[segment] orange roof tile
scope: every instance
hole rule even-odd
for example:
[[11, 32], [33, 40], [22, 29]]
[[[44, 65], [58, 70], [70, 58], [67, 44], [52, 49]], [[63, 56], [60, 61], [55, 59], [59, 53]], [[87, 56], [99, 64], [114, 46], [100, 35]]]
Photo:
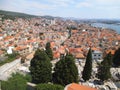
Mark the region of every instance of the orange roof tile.
[[70, 32], [75, 33], [79, 32], [77, 31], [79, 30], [73, 30]]
[[78, 52], [82, 52], [82, 48], [75, 48], [75, 51]]
[[59, 50], [58, 48], [59, 53], [64, 54], [65, 54], [65, 50], [64, 46], [60, 46]]
[[14, 38], [13, 36], [7, 36], [7, 38], [6, 36], [4, 40], [8, 40]]
[[78, 58], [84, 59], [86, 57], [81, 53], [77, 53], [75, 57]]
[[31, 43], [36, 42], [36, 40], [34, 39], [30, 39], [32, 40], [29, 40], [26, 42]]
[[92, 88], [88, 86], [81, 85], [74, 83], [73, 83], [69, 85], [67, 89], [68, 90], [98, 90], [96, 88]]
[[111, 50], [107, 50], [106, 52], [107, 54], [110, 53], [113, 55], [115, 54], [115, 50], [109, 49]]
[[98, 48], [94, 47], [90, 49], [94, 50], [100, 50]]
[[75, 52], [75, 48], [69, 48], [69, 52], [71, 53]]
[[2, 34], [0, 34], [0, 37], [4, 35]]
[[4, 51], [0, 50], [0, 55], [4, 53]]
[[60, 57], [60, 53], [58, 52], [54, 52], [53, 55], [54, 58], [59, 58]]
[[17, 47], [13, 50], [20, 51], [18, 50], [22, 50], [28, 47], [24, 46], [19, 46]]

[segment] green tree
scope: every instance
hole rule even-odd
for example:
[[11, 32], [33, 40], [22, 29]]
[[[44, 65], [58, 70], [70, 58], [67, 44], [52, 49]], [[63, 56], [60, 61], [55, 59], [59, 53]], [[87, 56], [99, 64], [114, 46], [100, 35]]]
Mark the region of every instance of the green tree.
[[74, 61], [75, 61], [73, 56], [69, 54], [68, 53], [65, 57], [61, 58], [61, 60], [57, 62], [54, 69], [53, 78], [53, 82], [57, 84], [63, 85], [64, 86], [70, 83], [75, 82], [77, 83], [78, 81], [78, 70], [76, 66]]
[[32, 82], [37, 84], [40, 83], [47, 83], [51, 81], [52, 75], [51, 73], [52, 69], [52, 64], [50, 63], [50, 59], [49, 58], [45, 52], [44, 50], [40, 50], [38, 49], [35, 53], [34, 57], [33, 58], [30, 63], [30, 69], [32, 78]]
[[90, 79], [91, 78], [92, 66], [92, 54], [91, 49], [89, 49], [86, 60], [84, 68], [82, 73], [82, 77], [84, 81], [86, 81]]
[[97, 76], [101, 81], [103, 81], [107, 80], [111, 78], [111, 75], [110, 70], [111, 64], [110, 59], [111, 61], [111, 57], [110, 53], [107, 55], [106, 56], [99, 66]]
[[27, 82], [30, 82], [31, 80], [31, 79], [30, 75], [25, 76], [18, 73], [14, 74], [12, 74], [12, 78], [11, 76], [7, 81], [1, 81], [1, 89], [4, 90], [26, 90], [27, 86]]
[[120, 67], [120, 48], [117, 50], [116, 51], [113, 57], [113, 64], [118, 67], [119, 65]]
[[111, 52], [107, 54], [105, 58], [107, 59], [108, 63], [108, 64], [111, 68], [112, 64], [112, 60], [113, 56], [112, 56]]
[[46, 45], [46, 51], [45, 51], [50, 59], [51, 60], [53, 60], [53, 54], [52, 50], [50, 46], [50, 42], [49, 41]]
[[60, 85], [52, 84], [39, 84], [36, 86], [36, 90], [64, 90], [64, 87]]

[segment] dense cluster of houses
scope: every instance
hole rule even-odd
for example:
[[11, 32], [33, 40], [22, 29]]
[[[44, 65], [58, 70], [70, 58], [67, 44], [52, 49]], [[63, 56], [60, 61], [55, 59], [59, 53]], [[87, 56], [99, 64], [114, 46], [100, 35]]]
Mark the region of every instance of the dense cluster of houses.
[[[88, 50], [91, 47], [93, 51], [93, 58], [96, 59], [102, 59], [103, 55], [101, 54], [105, 52], [110, 52], [109, 49], [115, 50], [117, 49], [120, 42], [120, 35], [118, 35], [115, 31], [111, 30], [93, 27], [87, 24], [79, 24], [71, 20], [63, 20], [58, 18], [52, 19], [39, 18], [25, 19], [18, 18], [14, 20], [9, 20], [9, 19], [2, 21], [1, 19], [0, 24], [0, 55], [2, 55], [7, 52], [3, 52], [6, 51], [8, 52], [6, 53], [12, 53], [13, 50], [21, 55], [27, 55], [34, 51], [38, 48], [44, 48], [47, 42], [49, 42], [51, 43], [51, 47], [53, 51], [54, 55], [54, 59], [58, 59], [59, 58], [61, 54], [65, 54], [67, 50], [68, 51], [73, 54], [76, 58], [85, 58]], [[68, 27], [71, 27], [69, 26], [73, 26], [77, 28], [71, 29], [71, 33], [69, 32]], [[68, 36], [72, 35], [71, 36], [71, 37]]]
[[8, 20], [1, 21], [0, 30], [0, 55], [4, 55], [2, 54], [7, 53], [3, 51], [7, 51], [8, 54], [10, 54], [14, 51], [20, 54], [21, 55], [27, 55], [33, 51], [34, 51], [38, 48], [44, 48], [47, 42], [55, 43], [56, 46], [52, 48], [60, 48], [60, 44], [68, 37], [68, 33], [66, 29], [66, 28], [68, 25], [69, 24], [64, 21], [62, 21], [58, 19], [54, 20], [49, 20], [44, 18], [40, 18], [24, 19], [19, 18], [13, 21], [13, 20], [6, 19]]
[[70, 48], [70, 52], [71, 52], [77, 56], [77, 58], [80, 54], [81, 58], [84, 56], [86, 56], [87, 53], [86, 53], [91, 46], [91, 48], [92, 50], [94, 55], [93, 56], [94, 59], [102, 59], [102, 55], [103, 57], [102, 53], [107, 53], [112, 51], [109, 50], [113, 50], [112, 52], [116, 50], [119, 46], [120, 40], [120, 35], [116, 33], [116, 32], [112, 30], [99, 28], [93, 27], [89, 25], [83, 24], [82, 24], [78, 26], [77, 30], [72, 30], [71, 33], [72, 33], [70, 38], [65, 41], [64, 45], [68, 46]]
[[[9, 20], [11, 19], [3, 20], [5, 21], [0, 20], [0, 57], [4, 57], [4, 56], [6, 53], [11, 54], [14, 52], [18, 53], [22, 56], [26, 57], [26, 60], [29, 61], [32, 59], [37, 48], [39, 48], [44, 49], [47, 42], [50, 42], [51, 48], [53, 52], [54, 61], [52, 61], [53, 65], [59, 60], [61, 55], [65, 55], [67, 52], [71, 53], [75, 56], [76, 60], [76, 65], [78, 66], [79, 74], [80, 76], [82, 71], [85, 62], [84, 62], [88, 51], [90, 47], [92, 50], [92, 58], [95, 62], [96, 61], [102, 60], [105, 54], [103, 53], [107, 53], [111, 52], [111, 54], [114, 54], [116, 49], [119, 47], [120, 41], [120, 35], [115, 32], [115, 31], [108, 29], [98, 28], [90, 26], [92, 25], [86, 24], [79, 24], [71, 20], [63, 20], [58, 18], [50, 19], [41, 18], [37, 18], [25, 19], [17, 18], [14, 20]], [[22, 71], [24, 71], [25, 69], [23, 66], [21, 70], [21, 68], [18, 68]], [[93, 73], [96, 72], [96, 68], [94, 68]], [[76, 27], [74, 28], [68, 28], [70, 29], [67, 28], [72, 26]], [[26, 70], [29, 71], [27, 68]], [[111, 75], [115, 76], [114, 74]], [[71, 90], [73, 89], [68, 89]]]

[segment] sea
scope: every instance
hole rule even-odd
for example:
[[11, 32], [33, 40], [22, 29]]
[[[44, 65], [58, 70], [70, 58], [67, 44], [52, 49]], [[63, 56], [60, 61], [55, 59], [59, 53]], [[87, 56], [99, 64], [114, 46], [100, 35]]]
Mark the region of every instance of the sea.
[[113, 24], [101, 23], [92, 23], [91, 26], [103, 28], [107, 28], [115, 30], [119, 35], [120, 33], [120, 23], [116, 24], [118, 23]]

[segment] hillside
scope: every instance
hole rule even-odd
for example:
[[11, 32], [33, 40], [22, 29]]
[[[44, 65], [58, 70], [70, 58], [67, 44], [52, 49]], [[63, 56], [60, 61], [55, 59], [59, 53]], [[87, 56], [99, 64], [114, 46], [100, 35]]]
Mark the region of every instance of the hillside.
[[16, 17], [23, 18], [30, 18], [37, 17], [39, 16], [31, 15], [23, 13], [14, 12], [10, 11], [6, 11], [0, 10], [0, 18], [2, 16], [3, 19], [9, 19], [7, 18], [11, 19], [15, 19]]
[[0, 10], [0, 17], [2, 17], [2, 19], [14, 19], [18, 17], [19, 18], [30, 18], [39, 17], [49, 19], [60, 18], [62, 17], [55, 17], [47, 15], [43, 16], [39, 16], [31, 15], [23, 13], [16, 12], [8, 11]]

